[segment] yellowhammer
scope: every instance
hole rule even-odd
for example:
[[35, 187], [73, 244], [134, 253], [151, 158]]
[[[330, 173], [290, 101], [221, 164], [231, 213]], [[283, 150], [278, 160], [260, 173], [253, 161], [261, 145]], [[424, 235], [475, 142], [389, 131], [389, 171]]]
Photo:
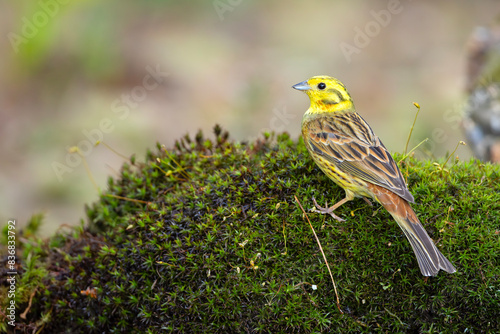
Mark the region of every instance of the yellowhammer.
[[302, 133], [306, 146], [314, 161], [326, 175], [345, 190], [346, 197], [331, 207], [322, 208], [313, 200], [318, 212], [331, 214], [337, 220], [344, 221], [332, 212], [341, 205], [357, 197], [370, 198], [378, 202], [392, 215], [407, 237], [417, 258], [420, 269], [424, 276], [435, 276], [440, 269], [452, 273], [456, 271], [452, 264], [442, 255], [424, 229], [408, 202], [414, 202], [414, 198], [408, 190], [404, 178], [389, 152], [362, 117], [356, 113], [353, 102], [344, 85], [336, 79], [328, 76], [316, 76], [293, 86], [297, 90], [306, 91], [311, 103], [302, 120]]

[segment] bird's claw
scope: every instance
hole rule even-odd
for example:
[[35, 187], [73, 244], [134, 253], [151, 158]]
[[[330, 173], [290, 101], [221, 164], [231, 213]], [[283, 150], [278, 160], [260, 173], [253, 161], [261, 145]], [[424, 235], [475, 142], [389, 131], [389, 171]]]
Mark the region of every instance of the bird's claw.
[[340, 222], [344, 222], [345, 220], [334, 214], [334, 206], [330, 207], [329, 208], [327, 202], [325, 202], [325, 207], [321, 207], [316, 201], [314, 197], [312, 197], [313, 202], [315, 206], [315, 208], [312, 208], [311, 211], [323, 214], [329, 214], [335, 219]]
[[369, 199], [365, 197], [362, 197], [368, 205], [372, 207], [373, 205]]

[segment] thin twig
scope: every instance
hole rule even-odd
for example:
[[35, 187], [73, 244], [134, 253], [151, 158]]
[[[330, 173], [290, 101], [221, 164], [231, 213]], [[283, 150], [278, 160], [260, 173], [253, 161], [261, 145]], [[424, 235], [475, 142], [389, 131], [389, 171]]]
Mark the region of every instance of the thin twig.
[[30, 309], [32, 305], [32, 302], [33, 298], [37, 291], [37, 289], [35, 289], [31, 294], [29, 300], [29, 302], [27, 308], [25, 310], [20, 316], [22, 319], [26, 319], [26, 316]]
[[405, 147], [404, 154], [402, 155], [406, 155], [406, 154], [408, 147], [409, 142], [414, 128], [414, 126], [416, 122], [418, 115], [420, 111], [420, 106], [418, 103], [414, 102], [414, 106], [417, 108], [417, 112], [416, 114], [410, 130]]
[[336, 301], [338, 309], [341, 314], [343, 314], [343, 312], [340, 307], [340, 303], [335, 282], [331, 271], [328, 262], [324, 253], [320, 242], [310, 221], [307, 215], [300, 202], [296, 196], [294, 196], [299, 206], [303, 212], [311, 228], [323, 257], [330, 275], [333, 284], [336, 297]]

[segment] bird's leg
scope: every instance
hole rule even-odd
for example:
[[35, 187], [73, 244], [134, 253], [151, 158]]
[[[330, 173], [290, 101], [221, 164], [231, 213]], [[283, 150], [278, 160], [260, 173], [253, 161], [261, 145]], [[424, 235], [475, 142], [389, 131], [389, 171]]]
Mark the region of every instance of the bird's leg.
[[365, 197], [362, 197], [369, 206], [373, 206], [373, 205], [369, 199]]
[[330, 207], [329, 208], [327, 203], [325, 203], [326, 207], [321, 207], [316, 201], [314, 197], [312, 199], [316, 208], [312, 208], [314, 209], [312, 211], [324, 214], [329, 214], [335, 219], [340, 222], [346, 221], [333, 213], [334, 210], [343, 204], [352, 199], [347, 196], [345, 198], [338, 202], [334, 205]]

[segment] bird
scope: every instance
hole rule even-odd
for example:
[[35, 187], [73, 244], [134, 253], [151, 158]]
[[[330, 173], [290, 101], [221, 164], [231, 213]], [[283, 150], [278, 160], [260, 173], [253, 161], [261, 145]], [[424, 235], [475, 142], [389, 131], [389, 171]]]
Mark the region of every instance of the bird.
[[306, 92], [310, 100], [310, 106], [303, 116], [301, 128], [304, 142], [310, 155], [319, 168], [332, 180], [346, 191], [346, 197], [330, 207], [321, 207], [313, 197], [315, 207], [314, 211], [330, 215], [338, 221], [345, 221], [333, 212], [341, 205], [358, 197], [364, 198], [371, 206], [370, 198], [379, 203], [390, 213], [406, 236], [416, 256], [422, 276], [436, 276], [440, 269], [452, 274], [457, 271], [451, 263], [437, 248], [427, 233], [410, 205], [415, 202], [397, 165], [389, 152], [367, 123], [356, 111], [352, 99], [345, 86], [338, 79], [328, 76], [314, 76], [291, 87]]

